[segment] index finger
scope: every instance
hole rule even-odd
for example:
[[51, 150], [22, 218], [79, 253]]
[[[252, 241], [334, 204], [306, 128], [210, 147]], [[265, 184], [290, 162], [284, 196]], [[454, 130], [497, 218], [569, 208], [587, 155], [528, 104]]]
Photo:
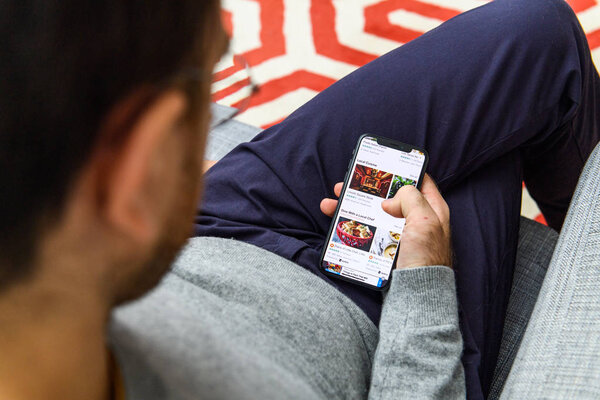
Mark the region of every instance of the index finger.
[[339, 182], [335, 184], [334, 189], [334, 193], [338, 198], [340, 197], [343, 186], [343, 182]]

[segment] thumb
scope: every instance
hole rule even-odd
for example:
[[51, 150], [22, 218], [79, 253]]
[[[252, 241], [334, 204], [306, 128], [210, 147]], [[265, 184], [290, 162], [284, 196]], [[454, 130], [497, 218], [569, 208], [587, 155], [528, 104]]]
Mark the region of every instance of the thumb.
[[419, 211], [428, 214], [433, 212], [427, 201], [418, 189], [411, 185], [401, 187], [394, 197], [386, 200], [381, 203], [383, 210], [389, 214], [397, 218], [407, 218], [412, 212]]

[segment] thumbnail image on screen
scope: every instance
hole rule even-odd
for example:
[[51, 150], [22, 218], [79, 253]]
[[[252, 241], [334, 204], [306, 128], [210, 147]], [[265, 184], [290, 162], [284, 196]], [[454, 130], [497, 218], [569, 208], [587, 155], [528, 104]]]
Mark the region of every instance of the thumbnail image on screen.
[[384, 257], [388, 259], [393, 260], [398, 249], [400, 240], [402, 235], [401, 233], [383, 229], [379, 229], [374, 237], [370, 252], [375, 255]]
[[347, 218], [340, 217], [336, 225], [333, 240], [335, 242], [342, 243], [357, 250], [369, 251], [375, 234], [378, 229], [374, 226], [355, 221]]
[[377, 169], [361, 165], [356, 165], [350, 184], [350, 188], [358, 191], [380, 197], [385, 198], [391, 183], [393, 174]]
[[391, 188], [387, 197], [388, 198], [393, 198], [399, 189], [404, 186], [409, 185], [416, 186], [416, 181], [411, 179], [400, 177], [402, 176], [394, 176], [391, 186]]

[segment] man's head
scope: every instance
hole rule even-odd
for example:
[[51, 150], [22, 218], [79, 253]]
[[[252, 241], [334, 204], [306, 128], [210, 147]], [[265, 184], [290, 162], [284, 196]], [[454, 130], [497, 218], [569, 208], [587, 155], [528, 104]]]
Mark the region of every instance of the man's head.
[[[106, 1], [76, 0], [6, 0], [0, 6], [0, 138], [0, 258], [0, 292], [39, 281], [50, 281], [52, 285], [94, 285], [116, 302], [141, 294], [156, 283], [189, 233], [195, 204], [201, 184], [200, 168], [208, 123], [209, 92], [212, 68], [227, 44], [221, 27], [218, 0], [112, 0]], [[185, 73], [195, 68], [193, 76]]]

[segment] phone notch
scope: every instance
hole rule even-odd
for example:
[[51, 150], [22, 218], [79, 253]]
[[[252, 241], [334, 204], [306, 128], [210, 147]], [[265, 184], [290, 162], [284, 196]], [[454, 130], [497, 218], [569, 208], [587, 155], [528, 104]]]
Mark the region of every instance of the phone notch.
[[376, 137], [377, 143], [378, 144], [382, 146], [384, 146], [396, 149], [403, 152], [410, 153], [413, 149], [413, 147], [396, 141], [381, 137]]

